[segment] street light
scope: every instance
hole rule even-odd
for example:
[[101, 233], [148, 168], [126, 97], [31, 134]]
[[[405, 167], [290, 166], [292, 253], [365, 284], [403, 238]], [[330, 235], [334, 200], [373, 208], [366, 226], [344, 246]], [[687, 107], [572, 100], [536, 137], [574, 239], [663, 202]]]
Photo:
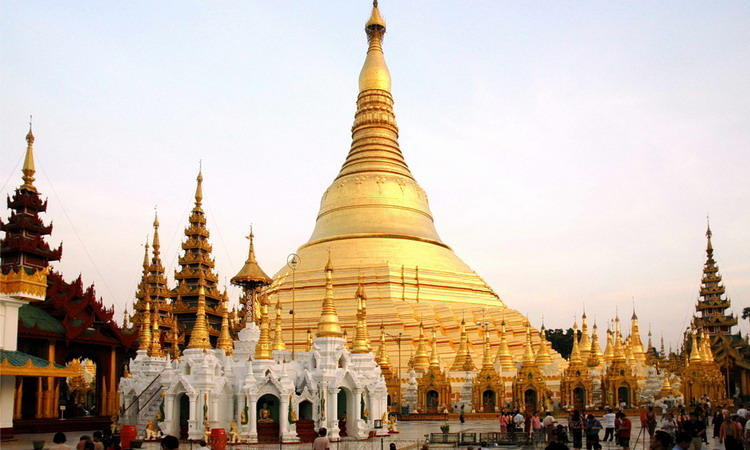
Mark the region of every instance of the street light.
[[295, 339], [296, 332], [295, 317], [295, 277], [296, 269], [300, 262], [300, 259], [298, 255], [292, 252], [287, 258], [287, 266], [291, 269], [292, 273], [292, 307], [289, 312], [292, 316], [292, 360], [296, 359], [295, 358], [295, 350], [296, 346]]
[[398, 386], [398, 400], [396, 403], [398, 408], [397, 413], [400, 414], [401, 408], [401, 344], [403, 333], [398, 331], [398, 335], [393, 335], [386, 332], [385, 334], [390, 337], [396, 340], [398, 347], [398, 366], [397, 370]]

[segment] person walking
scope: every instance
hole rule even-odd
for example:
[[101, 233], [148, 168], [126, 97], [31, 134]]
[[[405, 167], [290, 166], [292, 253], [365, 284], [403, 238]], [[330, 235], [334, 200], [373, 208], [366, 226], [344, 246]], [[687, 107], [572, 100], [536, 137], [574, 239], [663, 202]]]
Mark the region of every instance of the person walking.
[[720, 434], [719, 442], [724, 444], [726, 450], [742, 450], [743, 446], [741, 439], [743, 430], [737, 419], [737, 416], [731, 416], [722, 423]]
[[586, 419], [585, 425], [586, 443], [586, 450], [600, 450], [602, 447], [599, 441], [599, 432], [602, 428], [601, 423], [591, 414], [589, 414]]
[[663, 417], [660, 426], [661, 430], [662, 430], [669, 434], [672, 439], [674, 440], [676, 436], [677, 428], [677, 424], [672, 414], [667, 412]]
[[687, 421], [682, 424], [682, 431], [690, 437], [690, 450], [702, 450], [702, 437], [705, 433], [705, 425], [700, 421], [697, 412], [691, 412]]
[[573, 448], [576, 450], [582, 450], [582, 438], [584, 427], [583, 418], [579, 410], [575, 410], [571, 416], [569, 420], [569, 426], [570, 432], [573, 438]]
[[609, 442], [613, 440], [615, 435], [615, 425], [616, 415], [610, 407], [605, 415], [604, 413], [602, 420], [605, 431], [603, 442]]
[[330, 442], [327, 436], [327, 430], [325, 427], [321, 427], [318, 432], [318, 436], [313, 442], [312, 446], [312, 450], [330, 450]]
[[547, 412], [542, 422], [543, 427], [545, 432], [547, 442], [551, 442], [553, 437], [552, 435], [555, 430], [557, 422], [555, 418], [551, 412]]
[[629, 445], [631, 436], [632, 426], [632, 422], [623, 412], [618, 412], [616, 416], [619, 423], [617, 434], [617, 439], [618, 445], [624, 449], [622, 450], [629, 450]]

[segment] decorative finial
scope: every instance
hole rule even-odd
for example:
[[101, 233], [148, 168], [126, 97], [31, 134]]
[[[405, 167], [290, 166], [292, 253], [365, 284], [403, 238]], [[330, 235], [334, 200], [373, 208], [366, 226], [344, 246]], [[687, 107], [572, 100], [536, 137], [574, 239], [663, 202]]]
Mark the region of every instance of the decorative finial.
[[231, 337], [229, 329], [228, 310], [227, 306], [228, 300], [225, 298], [221, 303], [221, 315], [222, 319], [221, 324], [220, 335], [217, 341], [217, 349], [224, 350], [226, 355], [229, 356], [233, 354], [233, 341]]
[[198, 305], [196, 315], [196, 319], [192, 329], [188, 346], [189, 349], [211, 349], [211, 344], [209, 338], [209, 334], [207, 326], [206, 315], [205, 288], [201, 285], [198, 291]]
[[22, 177], [23, 183], [21, 188], [29, 191], [36, 192], [36, 187], [32, 184], [35, 180], [34, 176], [35, 172], [35, 168], [33, 150], [33, 146], [35, 139], [32, 130], [31, 116], [30, 114], [29, 126], [29, 130], [26, 136], [27, 147], [22, 170], [23, 175]]
[[285, 351], [286, 347], [285, 343], [283, 339], [282, 316], [282, 310], [280, 298], [277, 294], [277, 300], [275, 310], [275, 324], [274, 337], [272, 345], [272, 349], [275, 351]]
[[366, 301], [367, 299], [360, 275], [359, 285], [355, 295], [357, 300], [357, 312], [356, 316], [357, 320], [356, 324], [355, 335], [352, 347], [352, 353], [369, 353], [371, 349], [367, 327], [366, 314]]
[[260, 299], [260, 333], [258, 343], [256, 344], [255, 355], [255, 359], [272, 359], [270, 335], [270, 323], [268, 315], [268, 299], [266, 295]]
[[147, 292], [145, 300], [145, 308], [141, 315], [141, 318], [139, 334], [139, 350], [148, 351], [151, 343], [150, 316], [150, 298]]
[[342, 337], [342, 332], [335, 306], [333, 294], [333, 284], [332, 277], [333, 269], [331, 259], [331, 252], [329, 247], [329, 257], [325, 268], [326, 290], [322, 305], [317, 335], [319, 337]]
[[149, 355], [153, 357], [163, 357], [164, 355], [161, 345], [161, 335], [159, 325], [159, 319], [158, 308], [155, 306], [152, 313], [152, 340], [149, 352]]
[[198, 175], [196, 179], [197, 183], [195, 194], [195, 204], [196, 208], [201, 207], [203, 195], [202, 190], [202, 184], [203, 180], [202, 171], [202, 162], [199, 162], [199, 171]]

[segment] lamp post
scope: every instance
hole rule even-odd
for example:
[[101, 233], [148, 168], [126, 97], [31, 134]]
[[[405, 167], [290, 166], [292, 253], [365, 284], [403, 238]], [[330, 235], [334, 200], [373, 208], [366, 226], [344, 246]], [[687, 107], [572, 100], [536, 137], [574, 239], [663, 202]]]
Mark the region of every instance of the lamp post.
[[398, 386], [398, 394], [397, 409], [398, 407], [397, 413], [400, 414], [401, 408], [401, 345], [403, 333], [399, 331], [397, 335], [393, 335], [389, 333], [386, 333], [387, 336], [396, 340], [398, 348], [398, 366], [397, 370]]
[[295, 279], [296, 269], [300, 262], [300, 259], [298, 255], [293, 253], [288, 256], [287, 261], [287, 266], [291, 269], [292, 273], [292, 306], [289, 312], [292, 316], [292, 360], [296, 359], [295, 358], [295, 352], [296, 346], [295, 337], [296, 333], [295, 316]]

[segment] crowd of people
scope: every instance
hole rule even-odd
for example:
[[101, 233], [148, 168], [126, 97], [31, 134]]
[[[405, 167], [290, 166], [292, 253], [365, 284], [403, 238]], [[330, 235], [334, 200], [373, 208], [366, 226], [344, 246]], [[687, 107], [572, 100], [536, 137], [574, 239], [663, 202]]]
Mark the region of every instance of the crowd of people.
[[[701, 450], [704, 444], [708, 444], [709, 435], [726, 450], [750, 450], [750, 414], [746, 408], [742, 406], [732, 412], [726, 407], [711, 408], [709, 404], [700, 404], [689, 410], [684, 407], [674, 411], [657, 412], [653, 406], [642, 410], [639, 417], [640, 429], [636, 439], [653, 450]], [[576, 410], [567, 418], [567, 426], [559, 424], [556, 418], [549, 412], [543, 416], [537, 412], [525, 414], [519, 411], [503, 411], [499, 416], [500, 431], [511, 436], [523, 436], [535, 443], [547, 442], [547, 450], [583, 449], [585, 444], [586, 450], [600, 450], [603, 443], [629, 450], [634, 429], [633, 421], [621, 410], [609, 409], [599, 417]]]

